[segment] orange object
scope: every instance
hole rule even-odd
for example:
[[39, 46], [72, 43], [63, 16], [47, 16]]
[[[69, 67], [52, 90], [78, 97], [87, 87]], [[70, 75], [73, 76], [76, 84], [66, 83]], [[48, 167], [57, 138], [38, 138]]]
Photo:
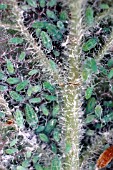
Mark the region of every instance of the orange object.
[[14, 120], [10, 119], [8, 119], [6, 123], [6, 124], [10, 125], [14, 124]]
[[110, 163], [113, 158], [113, 145], [111, 146], [104, 151], [100, 156], [97, 161], [97, 164], [96, 165], [98, 169], [104, 168]]

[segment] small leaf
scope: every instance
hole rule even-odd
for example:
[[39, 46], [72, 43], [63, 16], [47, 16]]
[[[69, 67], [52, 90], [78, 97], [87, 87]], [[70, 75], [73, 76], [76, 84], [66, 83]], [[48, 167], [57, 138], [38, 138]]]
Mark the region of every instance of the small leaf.
[[28, 80], [24, 80], [24, 81], [19, 83], [18, 85], [17, 83], [16, 90], [16, 91], [20, 92], [21, 90], [26, 89], [24, 88], [28, 85], [29, 81]]
[[35, 85], [37, 86], [32, 86], [32, 89], [34, 93], [40, 92], [41, 90], [42, 89], [40, 85]]
[[112, 67], [113, 65], [113, 58], [109, 59], [107, 65], [109, 66], [107, 67]]
[[104, 116], [101, 120], [105, 123], [107, 123], [113, 121], [113, 112], [110, 113]]
[[85, 120], [85, 122], [86, 124], [91, 123], [94, 121], [95, 117], [95, 115], [90, 114], [89, 116], [88, 114]]
[[82, 79], [85, 81], [88, 79], [89, 73], [88, 69], [83, 69], [82, 74]]
[[25, 159], [22, 163], [22, 167], [27, 168], [28, 168], [30, 164], [29, 162], [30, 161], [26, 159], [26, 161]]
[[17, 166], [17, 169], [15, 170], [26, 170], [26, 168], [22, 166]]
[[10, 142], [10, 147], [15, 146], [17, 143], [17, 139], [15, 139]]
[[113, 67], [108, 74], [108, 79], [109, 79], [113, 78]]
[[8, 78], [7, 80], [7, 84], [8, 83], [13, 85], [14, 84], [16, 84], [20, 82], [20, 79], [16, 78]]
[[43, 29], [47, 27], [45, 26], [49, 23], [42, 21], [35, 21], [32, 25], [32, 27], [38, 29]]
[[94, 111], [94, 108], [96, 104], [96, 99], [93, 97], [89, 99], [86, 107], [86, 113], [90, 113]]
[[26, 154], [26, 158], [30, 158], [31, 156], [32, 151], [31, 153], [31, 151], [27, 151]]
[[57, 65], [53, 60], [49, 59], [50, 66], [53, 71], [54, 69], [54, 72], [58, 72], [58, 68]]
[[48, 82], [44, 82], [43, 84], [43, 88], [48, 90], [53, 93], [55, 92], [55, 87]]
[[24, 126], [24, 121], [22, 113], [20, 110], [16, 110], [15, 115], [16, 122], [19, 127], [19, 128], [23, 128]]
[[48, 122], [45, 128], [45, 132], [49, 134], [50, 132], [51, 134], [51, 131], [55, 128], [57, 121], [57, 119], [52, 119], [49, 121]]
[[47, 6], [52, 7], [56, 6], [57, 2], [57, 0], [50, 0], [47, 4]]
[[41, 165], [37, 164], [33, 165], [35, 166], [35, 170], [43, 170], [43, 167]]
[[28, 4], [29, 5], [32, 7], [35, 7], [33, 8], [37, 7], [37, 4], [35, 0], [26, 0], [26, 1]]
[[9, 41], [9, 43], [14, 44], [18, 45], [16, 44], [22, 44], [23, 43], [23, 39], [18, 37], [13, 37], [15, 38], [11, 38]]
[[36, 34], [37, 38], [39, 38], [41, 31], [41, 29], [37, 28], [36, 30]]
[[85, 52], [87, 52], [94, 48], [96, 47], [94, 46], [96, 46], [98, 42], [98, 38], [91, 38], [83, 44], [82, 50]]
[[61, 135], [58, 129], [54, 129], [53, 134], [53, 139], [57, 142], [61, 141], [60, 140], [60, 137]]
[[39, 71], [36, 69], [31, 70], [28, 74], [29, 75], [31, 76], [38, 73]]
[[40, 126], [42, 125], [38, 126], [39, 127], [35, 129], [35, 133], [37, 134], [43, 131], [44, 131], [45, 127], [46, 126]]
[[91, 68], [94, 73], [97, 73], [97, 65], [95, 59], [91, 58], [90, 61]]
[[41, 109], [44, 115], [47, 116], [49, 115], [49, 111], [45, 105], [43, 105], [45, 104], [41, 105]]
[[88, 26], [92, 26], [94, 22], [94, 12], [92, 8], [91, 7], [87, 7], [85, 14], [86, 22], [88, 25]]
[[55, 153], [57, 153], [57, 147], [55, 143], [52, 143], [51, 146], [51, 150]]
[[39, 0], [39, 4], [41, 8], [44, 8], [46, 4], [46, 1], [44, 0]]
[[0, 85], [0, 91], [5, 91], [9, 88], [7, 86]]
[[25, 59], [26, 53], [25, 52], [21, 52], [21, 54], [20, 54], [18, 59], [21, 61]]
[[48, 18], [50, 18], [56, 20], [57, 18], [57, 17], [54, 12], [48, 9], [47, 9], [46, 13]]
[[9, 93], [12, 99], [17, 101], [20, 102], [23, 100], [22, 96], [16, 92], [14, 91], [10, 91]]
[[26, 119], [29, 125], [33, 126], [37, 124], [38, 123], [38, 119], [37, 115], [33, 109], [29, 104], [26, 104], [25, 111], [26, 115]]
[[54, 49], [53, 48], [52, 41], [48, 34], [46, 32], [42, 31], [40, 35], [40, 37], [42, 41], [43, 46], [47, 49], [50, 50]]
[[54, 105], [56, 106], [53, 106], [52, 116], [55, 117], [58, 115], [60, 109], [58, 104]]
[[33, 104], [37, 103], [40, 103], [42, 101], [41, 98], [32, 98], [28, 101], [31, 103], [35, 103]]
[[49, 101], [56, 101], [57, 99], [57, 97], [56, 96], [48, 95], [45, 94], [44, 96], [46, 100], [47, 99]]
[[105, 9], [109, 9], [109, 5], [104, 3], [100, 4], [100, 9], [107, 10]]
[[4, 80], [6, 78], [3, 72], [0, 71], [0, 80]]
[[5, 150], [6, 154], [12, 155], [13, 154], [19, 151], [15, 148], [10, 148], [12, 149], [7, 149]]
[[12, 74], [14, 73], [14, 67], [12, 63], [8, 58], [7, 60], [7, 68], [9, 73]]
[[32, 160], [33, 160], [34, 165], [36, 162], [37, 164], [38, 159], [39, 161], [39, 156], [38, 155], [34, 155]]
[[88, 100], [91, 96], [93, 91], [93, 87], [88, 87], [86, 91], [85, 92], [85, 98]]
[[100, 118], [102, 114], [102, 109], [101, 105], [97, 105], [95, 108], [95, 113], [98, 118]]
[[66, 10], [62, 11], [61, 11], [59, 16], [60, 20], [64, 21], [68, 20], [68, 15]]
[[61, 163], [60, 159], [56, 156], [55, 157], [52, 161], [51, 166], [51, 170], [60, 170], [61, 168]]
[[57, 23], [57, 27], [61, 30], [64, 30], [65, 29], [64, 25], [62, 21], [58, 21]]
[[44, 142], [48, 142], [47, 143], [49, 142], [49, 138], [43, 133], [40, 133], [39, 136], [40, 140]]
[[4, 118], [5, 117], [5, 113], [0, 111], [0, 118]]
[[7, 4], [2, 4], [1, 2], [0, 6], [0, 10], [4, 10], [7, 9]]
[[108, 71], [102, 66], [99, 66], [99, 69], [100, 73], [101, 73], [107, 76], [108, 75]]

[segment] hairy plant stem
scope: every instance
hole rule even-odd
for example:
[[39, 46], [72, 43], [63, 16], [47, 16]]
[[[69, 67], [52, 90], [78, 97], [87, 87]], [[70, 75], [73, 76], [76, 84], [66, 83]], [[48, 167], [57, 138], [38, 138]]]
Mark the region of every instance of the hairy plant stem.
[[[79, 109], [80, 105], [79, 100], [80, 86], [68, 85], [62, 89], [63, 91], [63, 96], [65, 105], [64, 107], [64, 111], [66, 115], [66, 137], [67, 143], [71, 143], [72, 148], [67, 157], [66, 161], [66, 165], [65, 169], [68, 170], [79, 170], [79, 141], [80, 133], [79, 135], [80, 124]], [[67, 3], [69, 3], [69, 6], [71, 14], [70, 32], [69, 39], [69, 70], [68, 81], [75, 82], [80, 80], [79, 76], [80, 78], [79, 61], [80, 53], [79, 49], [80, 47], [81, 27], [81, 19], [80, 21], [81, 15], [81, 5], [82, 1], [81, 0], [77, 0], [75, 1], [71, 0]]]

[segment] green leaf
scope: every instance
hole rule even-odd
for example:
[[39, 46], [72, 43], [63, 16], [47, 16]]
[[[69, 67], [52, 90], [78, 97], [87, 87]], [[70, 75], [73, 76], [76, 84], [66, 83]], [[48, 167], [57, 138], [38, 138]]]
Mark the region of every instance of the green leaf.
[[39, 127], [35, 129], [35, 133], [37, 134], [43, 131], [44, 131], [45, 127], [46, 126], [40, 126], [42, 125], [38, 126]]
[[64, 25], [62, 21], [58, 21], [57, 23], [57, 27], [61, 30], [64, 30], [65, 29]]
[[45, 94], [44, 96], [46, 100], [47, 99], [49, 101], [56, 101], [57, 99], [57, 97], [56, 96], [48, 95]]
[[29, 75], [31, 76], [38, 73], [39, 71], [36, 69], [31, 70], [28, 74]]
[[42, 101], [41, 98], [32, 98], [28, 101], [31, 103], [40, 103]]
[[60, 137], [61, 135], [58, 129], [54, 129], [53, 134], [53, 139], [57, 142], [61, 141], [60, 140]]
[[40, 133], [39, 136], [40, 140], [44, 142], [48, 142], [47, 143], [49, 142], [49, 138], [43, 133]]
[[41, 109], [44, 115], [47, 116], [49, 115], [49, 111], [45, 105], [43, 105], [45, 104], [41, 105]]
[[102, 109], [101, 105], [97, 105], [95, 108], [95, 113], [98, 118], [100, 118], [102, 114]]
[[104, 116], [101, 120], [105, 123], [107, 123], [111, 121], [113, 121], [113, 112], [109, 113], [109, 114]]
[[38, 155], [34, 155], [32, 160], [33, 160], [34, 165], [36, 162], [37, 164], [38, 159], [39, 161], [39, 156]]
[[82, 50], [85, 52], [87, 52], [94, 48], [95, 48], [95, 47], [98, 43], [98, 38], [90, 38], [90, 39], [86, 41], [83, 45]]
[[20, 79], [16, 78], [8, 78], [7, 80], [7, 84], [8, 83], [13, 85], [14, 84], [16, 84], [20, 82]]
[[44, 0], [39, 0], [39, 4], [41, 8], [44, 8], [46, 5], [46, 1]]
[[60, 56], [60, 52], [56, 50], [53, 51], [53, 52], [56, 57]]
[[36, 34], [37, 38], [39, 38], [41, 31], [41, 29], [37, 28], [36, 30]]
[[89, 99], [86, 107], [86, 113], [92, 113], [90, 112], [94, 111], [94, 108], [96, 104], [96, 99], [93, 97]]
[[18, 45], [16, 44], [22, 44], [23, 43], [23, 39], [18, 37], [13, 37], [15, 38], [11, 38], [9, 41], [9, 43], [14, 44]]
[[17, 111], [16, 109], [15, 116], [16, 122], [19, 127], [19, 128], [23, 128], [24, 126], [24, 121], [22, 113], [19, 109]]
[[25, 52], [21, 52], [21, 54], [20, 54], [18, 59], [21, 61], [25, 59], [26, 53]]
[[9, 88], [7, 86], [0, 85], [0, 91], [5, 91]]
[[37, 7], [37, 4], [35, 0], [26, 0], [26, 1], [28, 4], [29, 5], [33, 7]]
[[33, 109], [29, 104], [26, 104], [25, 110], [26, 116], [26, 121], [27, 121], [29, 125], [33, 126], [37, 124], [38, 123], [38, 119], [37, 115]]
[[35, 166], [35, 170], [43, 170], [43, 167], [41, 165], [37, 164], [33, 165]]
[[3, 72], [0, 71], [0, 80], [4, 80], [6, 77]]
[[0, 6], [0, 10], [4, 10], [7, 9], [7, 4], [2, 4], [1, 2]]
[[24, 88], [28, 85], [29, 81], [28, 80], [24, 80], [24, 81], [19, 83], [18, 85], [17, 83], [16, 90], [16, 91], [20, 92], [21, 90], [26, 89]]
[[113, 78], [113, 67], [108, 74], [108, 79], [109, 79]]
[[89, 73], [88, 69], [83, 69], [82, 74], [82, 79], [85, 81], [88, 79]]
[[60, 109], [58, 104], [54, 105], [56, 106], [53, 106], [52, 116], [55, 117], [59, 114], [59, 111]]
[[52, 41], [48, 34], [46, 32], [42, 31], [40, 35], [41, 40], [43, 45], [46, 49], [51, 50], [53, 49]]
[[60, 20], [64, 21], [68, 20], [68, 15], [66, 10], [62, 10], [64, 11], [61, 11], [59, 16]]
[[94, 73], [97, 73], [97, 65], [95, 59], [91, 58], [90, 58], [90, 64], [91, 68]]
[[56, 20], [57, 18], [57, 17], [54, 12], [48, 9], [47, 9], [46, 13], [48, 18]]
[[12, 62], [8, 59], [7, 60], [7, 68], [9, 73], [12, 74], [14, 73], [14, 67]]
[[59, 41], [57, 40], [62, 40], [62, 33], [57, 29], [56, 25], [52, 24], [50, 24], [50, 23], [46, 25], [46, 28], [49, 35], [52, 36], [53, 40]]
[[61, 168], [61, 163], [60, 159], [56, 156], [55, 157], [52, 161], [51, 164], [51, 170], [60, 170]]
[[87, 7], [85, 14], [86, 22], [88, 25], [88, 26], [92, 26], [94, 22], [94, 12], [92, 8], [91, 7]]
[[57, 153], [57, 147], [55, 143], [52, 143], [51, 146], [51, 150], [55, 153]]
[[50, 132], [51, 134], [51, 131], [55, 128], [57, 121], [57, 119], [52, 119], [49, 121], [48, 122], [45, 128], [45, 132], [49, 134]]
[[66, 154], [69, 153], [72, 147], [73, 146], [69, 143], [66, 143], [65, 152]]
[[26, 168], [22, 166], [17, 166], [17, 169], [15, 170], [26, 170]]
[[85, 120], [86, 125], [87, 124], [93, 122], [95, 118], [95, 115], [91, 114], [87, 115], [87, 116]]
[[15, 146], [17, 143], [17, 139], [15, 139], [10, 142], [10, 147]]
[[4, 118], [5, 117], [5, 113], [0, 111], [0, 118]]
[[113, 65], [113, 58], [109, 59], [107, 65], [109, 66], [107, 67], [112, 67]]
[[85, 98], [88, 100], [91, 96], [93, 91], [93, 87], [88, 87], [86, 91], [85, 92]]
[[94, 134], [94, 130], [89, 130], [91, 129], [87, 130], [86, 134], [89, 136], [93, 136]]
[[46, 26], [48, 23], [44, 21], [35, 21], [32, 25], [32, 27], [38, 29], [42, 29], [46, 28]]
[[19, 151], [15, 148], [9, 148], [11, 149], [7, 149], [6, 148], [5, 153], [11, 155]]
[[109, 5], [104, 3], [100, 4], [100, 9], [107, 10], [105, 9], [109, 9]]
[[57, 0], [50, 0], [47, 4], [47, 6], [52, 7], [56, 6], [57, 2]]
[[26, 154], [26, 158], [30, 158], [31, 156], [32, 151], [31, 153], [31, 151], [27, 151]]
[[44, 82], [43, 84], [43, 88], [48, 90], [53, 93], [55, 92], [55, 87], [48, 82]]
[[102, 66], [99, 66], [99, 69], [100, 73], [101, 73], [107, 76], [108, 75], [108, 71]]
[[9, 93], [12, 99], [17, 101], [20, 102], [23, 100], [22, 96], [16, 92], [14, 91], [10, 91]]
[[26, 159], [26, 161], [25, 159], [22, 163], [22, 167], [27, 168], [28, 168], [30, 164], [29, 162], [30, 161]]
[[35, 85], [37, 86], [32, 86], [32, 89], [34, 93], [41, 92], [41, 88], [42, 89], [40, 85]]
[[53, 71], [54, 69], [54, 72], [58, 72], [58, 68], [57, 65], [53, 60], [49, 59], [50, 66]]

